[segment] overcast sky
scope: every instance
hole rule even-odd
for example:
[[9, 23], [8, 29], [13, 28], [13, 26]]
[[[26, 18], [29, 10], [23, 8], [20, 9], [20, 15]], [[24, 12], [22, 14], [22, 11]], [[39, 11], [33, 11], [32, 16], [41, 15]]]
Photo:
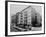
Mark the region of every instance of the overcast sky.
[[[10, 15], [12, 16], [16, 14], [17, 12], [21, 12], [21, 11], [29, 6], [29, 5], [22, 5], [10, 4]], [[30, 5], [31, 6], [39, 13], [42, 14], [42, 7], [33, 5]]]

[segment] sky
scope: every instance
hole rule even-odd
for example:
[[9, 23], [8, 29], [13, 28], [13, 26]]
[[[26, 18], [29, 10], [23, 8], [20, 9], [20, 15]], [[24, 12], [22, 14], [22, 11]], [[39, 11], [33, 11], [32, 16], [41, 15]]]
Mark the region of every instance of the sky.
[[20, 5], [14, 4], [10, 4], [10, 15], [12, 16], [16, 14], [17, 12], [21, 12], [21, 11], [29, 6], [33, 6], [31, 7], [33, 8], [39, 13], [40, 13], [41, 16], [42, 14], [42, 7], [33, 5]]

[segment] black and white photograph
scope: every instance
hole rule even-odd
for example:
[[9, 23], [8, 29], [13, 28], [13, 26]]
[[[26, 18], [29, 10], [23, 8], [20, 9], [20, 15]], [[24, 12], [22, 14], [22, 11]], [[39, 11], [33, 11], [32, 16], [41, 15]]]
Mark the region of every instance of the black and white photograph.
[[24, 3], [20, 2], [22, 3], [18, 2], [8, 2], [7, 8], [8, 8], [7, 12], [8, 10], [8, 26], [7, 24], [8, 28], [7, 31], [8, 29], [8, 35], [15, 35], [28, 34], [35, 34], [44, 33], [44, 4], [40, 4], [32, 3]]

